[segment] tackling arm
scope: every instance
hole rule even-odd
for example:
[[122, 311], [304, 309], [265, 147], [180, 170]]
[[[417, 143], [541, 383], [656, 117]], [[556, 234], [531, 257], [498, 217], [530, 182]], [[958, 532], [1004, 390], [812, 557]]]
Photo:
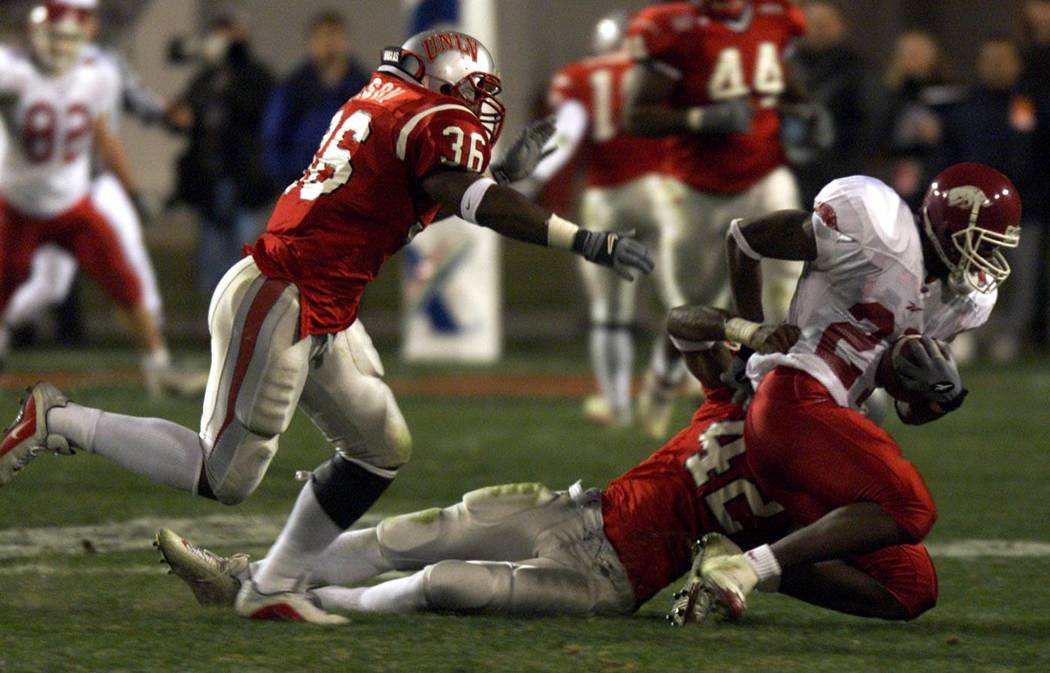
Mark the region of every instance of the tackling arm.
[[422, 183], [425, 190], [434, 200], [446, 207], [451, 208], [467, 221], [484, 226], [513, 239], [533, 244], [568, 249], [595, 263], [612, 268], [623, 277], [632, 280], [631, 269], [647, 274], [653, 270], [653, 264], [644, 245], [628, 237], [621, 236], [613, 232], [595, 232], [584, 229], [531, 202], [515, 190], [498, 184], [469, 171], [446, 169], [434, 171], [424, 178]]

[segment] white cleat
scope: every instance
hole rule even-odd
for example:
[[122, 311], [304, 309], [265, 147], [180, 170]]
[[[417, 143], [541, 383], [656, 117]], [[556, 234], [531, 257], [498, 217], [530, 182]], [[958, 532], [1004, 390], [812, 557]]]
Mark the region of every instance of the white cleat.
[[585, 399], [583, 405], [583, 414], [587, 421], [594, 425], [605, 427], [627, 427], [630, 423], [630, 413], [617, 413], [606, 399], [600, 395], [592, 395]]
[[160, 397], [166, 395], [170, 395], [178, 397], [198, 397], [205, 391], [208, 380], [208, 374], [207, 370], [188, 368], [170, 364], [156, 365], [147, 363], [142, 366], [143, 381], [148, 393], [152, 397]]
[[66, 437], [48, 432], [46, 419], [48, 411], [53, 408], [65, 406], [70, 401], [54, 386], [47, 383], [39, 383], [27, 390], [27, 396], [21, 403], [19, 412], [11, 426], [5, 429], [0, 440], [0, 488], [8, 483], [35, 458], [44, 453], [74, 454]]
[[661, 440], [666, 438], [672, 415], [676, 396], [675, 388], [668, 387], [662, 384], [653, 372], [649, 371], [644, 376], [637, 403], [637, 417], [642, 434], [654, 440]]
[[683, 589], [675, 594], [671, 612], [667, 616], [668, 621], [675, 626], [703, 622], [712, 612], [721, 611], [728, 619], [740, 619], [746, 611], [746, 597], [757, 584], [758, 578], [739, 547], [729, 539], [717, 533], [710, 533], [700, 542], [701, 548], [695, 559]]
[[242, 583], [241, 577], [247, 576], [249, 569], [249, 557], [245, 554], [236, 554], [230, 557], [223, 557], [190, 542], [169, 529], [161, 528], [157, 534], [153, 545], [161, 552], [163, 562], [170, 567], [171, 573], [185, 581], [201, 606], [214, 606], [233, 607]]
[[345, 617], [327, 612], [321, 608], [315, 598], [306, 591], [298, 590], [268, 594], [259, 591], [254, 581], [249, 579], [242, 586], [236, 598], [235, 609], [241, 615], [250, 619], [277, 621], [291, 621], [321, 625], [338, 625], [345, 624], [350, 621]]

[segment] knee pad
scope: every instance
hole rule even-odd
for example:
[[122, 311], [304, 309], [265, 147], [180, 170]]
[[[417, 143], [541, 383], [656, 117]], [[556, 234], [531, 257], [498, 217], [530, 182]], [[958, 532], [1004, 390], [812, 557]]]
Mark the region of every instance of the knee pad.
[[543, 505], [556, 497], [547, 487], [539, 483], [520, 483], [486, 487], [466, 493], [462, 500], [464, 510], [471, 519], [480, 523], [494, 523], [523, 510]]
[[277, 450], [277, 437], [260, 437], [252, 433], [240, 423], [236, 422], [229, 427], [207, 455], [203, 465], [204, 477], [198, 485], [199, 494], [216, 500], [225, 505], [238, 505], [252, 494], [264, 477], [270, 463]]
[[442, 517], [448, 516], [442, 508], [431, 508], [420, 511], [388, 518], [379, 523], [376, 530], [377, 538], [383, 554], [393, 562], [411, 560], [416, 556], [413, 551], [422, 549], [440, 538], [443, 527]]
[[[279, 356], [272, 359], [261, 373], [255, 396], [245, 395], [238, 396], [235, 412], [236, 418], [252, 432], [262, 436], [272, 437], [283, 433], [289, 426], [296, 410], [305, 376], [305, 362], [299, 348], [287, 350]], [[246, 380], [245, 387], [251, 382]]]
[[465, 561], [443, 561], [424, 569], [424, 591], [429, 605], [432, 609], [474, 613], [478, 612], [515, 615], [585, 615], [593, 612], [595, 600], [591, 593], [588, 579], [581, 573], [541, 561], [534, 563], [487, 562]]
[[313, 472], [311, 479], [311, 485], [318, 502], [334, 523], [344, 529], [349, 528], [380, 496], [393, 481], [391, 477], [379, 475], [352, 461], [337, 455]]

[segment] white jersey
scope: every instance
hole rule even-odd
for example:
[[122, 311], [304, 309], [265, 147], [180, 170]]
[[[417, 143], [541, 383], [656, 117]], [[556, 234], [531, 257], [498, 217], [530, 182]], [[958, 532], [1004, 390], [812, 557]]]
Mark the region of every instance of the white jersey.
[[927, 282], [919, 232], [912, 212], [894, 191], [876, 178], [858, 176], [834, 180], [817, 195], [814, 206], [813, 225], [818, 258], [807, 263], [794, 295], [788, 321], [802, 329], [802, 336], [789, 353], [751, 357], [748, 372], [757, 388], [763, 376], [779, 365], [802, 369], [822, 383], [840, 405], [858, 408], [875, 387], [876, 363], [886, 347], [898, 337], [907, 334], [921, 334], [948, 341], [961, 332], [978, 327], [987, 321], [996, 300], [995, 293], [962, 295], [951, 294], [940, 281]]
[[0, 112], [8, 138], [8, 145], [0, 172], [0, 194], [15, 209], [32, 216], [44, 218], [54, 217], [71, 208], [88, 195], [95, 120], [115, 109], [115, 100], [119, 95], [119, 84], [115, 68], [90, 60], [82, 62], [60, 76], [51, 77], [39, 70], [28, 55], [0, 46]]

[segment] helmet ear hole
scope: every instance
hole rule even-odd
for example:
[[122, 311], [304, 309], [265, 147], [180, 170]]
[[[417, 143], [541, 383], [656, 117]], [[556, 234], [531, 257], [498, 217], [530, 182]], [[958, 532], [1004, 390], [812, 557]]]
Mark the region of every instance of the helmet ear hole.
[[447, 95], [452, 95], [453, 87], [449, 84], [445, 84], [441, 85], [440, 89], [440, 93]]

